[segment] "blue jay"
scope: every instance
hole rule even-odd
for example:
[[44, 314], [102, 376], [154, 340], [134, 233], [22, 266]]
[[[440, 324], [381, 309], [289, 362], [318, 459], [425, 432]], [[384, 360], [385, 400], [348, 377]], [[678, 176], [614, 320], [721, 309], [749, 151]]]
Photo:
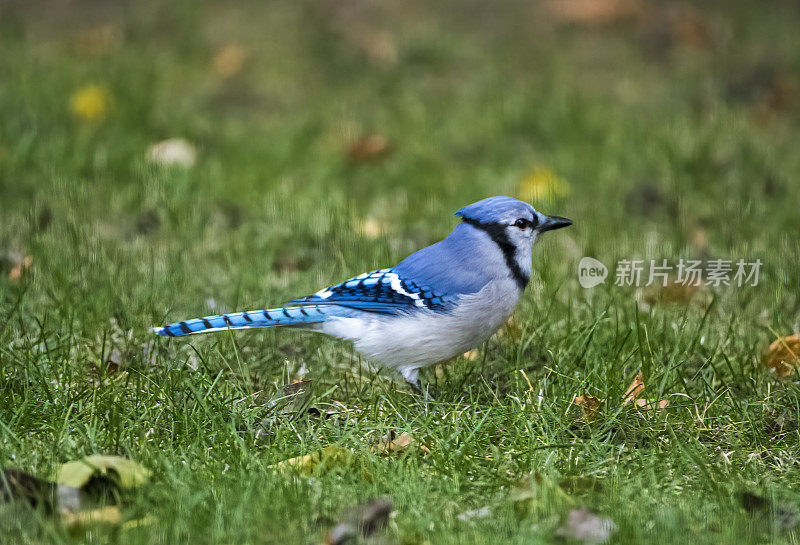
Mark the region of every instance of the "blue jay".
[[463, 219], [446, 238], [411, 255], [395, 266], [365, 273], [311, 295], [290, 301], [282, 308], [232, 313], [188, 320], [154, 328], [155, 334], [172, 337], [219, 331], [266, 327], [290, 327], [319, 332], [354, 342], [355, 349], [369, 360], [399, 372], [416, 392], [421, 392], [418, 375], [420, 368], [468, 351], [486, 340], [506, 322], [529, 281], [532, 270], [532, 246], [540, 233], [572, 225], [571, 219], [541, 214], [528, 204], [510, 197], [496, 196], [465, 206], [455, 213]]

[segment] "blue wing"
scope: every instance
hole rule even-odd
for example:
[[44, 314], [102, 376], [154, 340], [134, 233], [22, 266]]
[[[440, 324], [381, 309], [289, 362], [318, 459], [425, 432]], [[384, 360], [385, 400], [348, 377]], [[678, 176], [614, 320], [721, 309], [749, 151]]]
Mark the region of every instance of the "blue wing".
[[387, 314], [398, 314], [420, 309], [427, 309], [438, 312], [446, 312], [451, 309], [457, 299], [456, 295], [449, 295], [401, 277], [392, 269], [388, 268], [365, 273], [336, 285], [319, 291], [315, 294], [290, 301], [290, 305], [337, 305], [368, 312]]

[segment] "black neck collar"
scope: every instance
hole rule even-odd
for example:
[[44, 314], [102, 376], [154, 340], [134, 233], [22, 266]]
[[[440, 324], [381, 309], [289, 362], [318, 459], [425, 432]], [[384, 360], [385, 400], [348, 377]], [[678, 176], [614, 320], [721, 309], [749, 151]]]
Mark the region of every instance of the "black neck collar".
[[509, 239], [507, 229], [508, 225], [497, 222], [482, 222], [468, 218], [463, 218], [463, 222], [475, 228], [486, 232], [494, 243], [498, 246], [503, 255], [511, 276], [514, 280], [522, 292], [528, 284], [530, 277], [520, 267], [516, 258], [516, 248]]

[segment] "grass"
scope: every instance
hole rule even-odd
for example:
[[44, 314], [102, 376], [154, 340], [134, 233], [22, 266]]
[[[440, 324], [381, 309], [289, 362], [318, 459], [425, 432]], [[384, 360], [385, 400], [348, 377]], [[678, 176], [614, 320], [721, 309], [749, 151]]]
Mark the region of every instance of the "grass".
[[[0, 277], [0, 454], [1, 464], [47, 478], [65, 461], [96, 453], [119, 454], [141, 462], [156, 473], [153, 482], [127, 499], [126, 518], [149, 514], [157, 522], [137, 529], [100, 529], [75, 536], [38, 511], [0, 507], [3, 543], [318, 543], [347, 507], [380, 495], [389, 495], [396, 509], [388, 535], [399, 543], [552, 543], [569, 509], [584, 505], [616, 522], [615, 543], [797, 543], [797, 534], [780, 514], [800, 505], [799, 390], [794, 376], [781, 381], [760, 364], [762, 350], [778, 336], [800, 331], [797, 219], [800, 44], [797, 7], [789, 3], [739, 2], [690, 10], [710, 37], [690, 40], [671, 22], [673, 3], [648, 8], [657, 23], [622, 20], [609, 27], [559, 24], [545, 8], [509, 1], [490, 8], [476, 3], [377, 5], [357, 3], [348, 12], [310, 1], [273, 3], [149, 2], [119, 6], [79, 3], [71, 8], [7, 2], [0, 11], [0, 250], [32, 256], [31, 270], [14, 280], [8, 262]], [[537, 170], [556, 174], [571, 190], [534, 203], [542, 211], [574, 218], [575, 226], [546, 236], [536, 245], [534, 279], [514, 313], [515, 326], [480, 346], [476, 360], [461, 357], [422, 373], [440, 392], [436, 402], [423, 402], [386, 377], [368, 372], [348, 345], [308, 334], [272, 330], [177, 340], [152, 339], [150, 326], [209, 313], [271, 306], [374, 268], [393, 265], [409, 253], [442, 237], [455, 225], [454, 210], [492, 194], [520, 195], [520, 183]], [[607, 283], [587, 291], [577, 283], [577, 261], [587, 254], [613, 267], [618, 259], [762, 259], [759, 286], [708, 288], [691, 304], [646, 304], [651, 292]], [[270, 395], [301, 375], [314, 382], [314, 404], [339, 408], [337, 417], [282, 418], [263, 442], [255, 439]], [[335, 472], [298, 479], [269, 466], [329, 445], [355, 451], [364, 471]], [[145, 158], [152, 142], [180, 136], [197, 146], [198, 162], [190, 168], [156, 166]], [[408, 432], [431, 449], [428, 455], [375, 456], [369, 444], [389, 431]], [[373, 160], [348, 161], [346, 149], [358, 137], [375, 133], [388, 139], [391, 153]], [[98, 85], [105, 109], [90, 121], [70, 111], [70, 97], [88, 85]], [[622, 402], [625, 389], [641, 368], [648, 398], [670, 400], [665, 410], [638, 409]], [[246, 52], [241, 70], [227, 76], [214, 69], [214, 55], [232, 43]], [[585, 394], [607, 399], [599, 417], [588, 423], [572, 398]], [[772, 506], [754, 514], [742, 508], [740, 494], [761, 494]], [[457, 514], [488, 506], [489, 516], [463, 522]], [[533, 486], [533, 500], [514, 504], [514, 490]]]

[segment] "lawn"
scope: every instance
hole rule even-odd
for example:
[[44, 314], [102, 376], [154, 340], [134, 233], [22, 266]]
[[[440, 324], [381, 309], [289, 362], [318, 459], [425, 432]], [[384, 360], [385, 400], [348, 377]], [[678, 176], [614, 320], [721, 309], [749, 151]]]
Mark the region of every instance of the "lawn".
[[[0, 4], [0, 457], [3, 466], [51, 480], [63, 463], [96, 453], [123, 456], [153, 471], [148, 483], [121, 493], [119, 523], [71, 525], [59, 514], [13, 502], [0, 505], [0, 534], [4, 543], [320, 543], [351, 506], [385, 495], [395, 511], [372, 544], [554, 543], [569, 533], [569, 511], [583, 508], [614, 523], [609, 543], [797, 543], [800, 529], [800, 389], [795, 371], [783, 366], [784, 378], [761, 362], [769, 343], [800, 331], [800, 153], [800, 7], [789, 0], [687, 4], [671, 1], [521, 2], [288, 2], [7, 2]], [[369, 270], [392, 266], [415, 250], [442, 239], [456, 224], [455, 209], [494, 194], [529, 199], [541, 212], [573, 218], [574, 226], [542, 236], [534, 250], [534, 275], [508, 326], [474, 351], [421, 373], [438, 394], [427, 402], [385, 373], [377, 373], [345, 343], [308, 333], [273, 329], [175, 339], [155, 338], [151, 326], [221, 312], [269, 308]], [[682, 287], [669, 275], [669, 287], [645, 286], [651, 261], [716, 260], [745, 261], [762, 263], [757, 284]], [[609, 268], [605, 283], [586, 289], [578, 281], [578, 262], [588, 255]], [[641, 285], [616, 285], [619, 260], [645, 260]], [[310, 381], [305, 406], [274, 404], [288, 383]], [[313, 470], [280, 462], [326, 449], [343, 454]], [[411, 445], [386, 452], [379, 439], [392, 433], [412, 436]], [[645, 390], [626, 391], [641, 370]], [[151, 147], [173, 138], [171, 154]]]

